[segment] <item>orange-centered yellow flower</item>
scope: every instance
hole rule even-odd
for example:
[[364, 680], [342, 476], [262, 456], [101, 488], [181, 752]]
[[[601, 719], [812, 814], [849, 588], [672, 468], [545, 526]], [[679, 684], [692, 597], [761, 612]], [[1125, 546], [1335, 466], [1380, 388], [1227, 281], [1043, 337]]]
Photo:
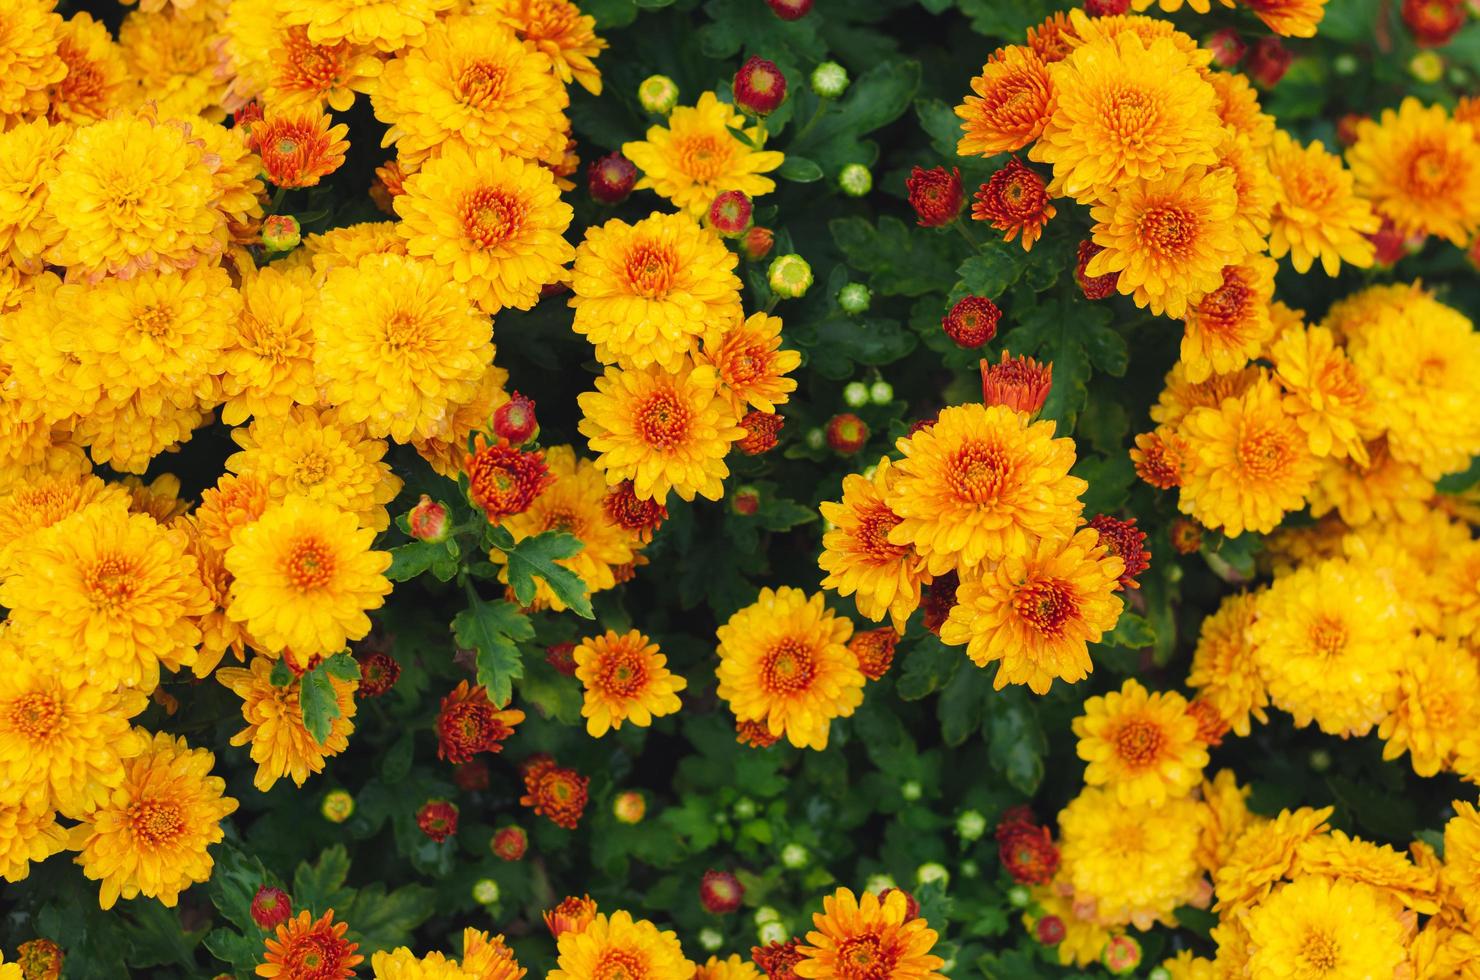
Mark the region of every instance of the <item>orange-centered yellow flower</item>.
[[593, 60], [608, 46], [606, 41], [595, 35], [595, 17], [583, 13], [573, 0], [485, 0], [474, 8], [479, 12], [492, 15], [550, 59], [557, 75], [567, 85], [573, 80], [595, 96], [602, 93], [602, 77]]
[[687, 980], [694, 974], [694, 964], [685, 958], [675, 932], [661, 931], [647, 920], [635, 920], [629, 912], [621, 910], [609, 915], [599, 912], [583, 929], [563, 931], [558, 938], [558, 967], [547, 975], [547, 980], [606, 980], [619, 977], [629, 980]]
[[782, 319], [763, 313], [754, 313], [748, 319], [711, 324], [697, 363], [713, 365], [737, 414], [748, 407], [767, 413], [776, 413], [776, 406], [788, 402], [791, 392], [796, 390], [798, 382], [785, 376], [800, 366], [802, 358], [799, 351], [781, 349]]
[[795, 974], [807, 980], [830, 980], [843, 977], [876, 980], [944, 980], [938, 970], [945, 965], [940, 957], [930, 954], [938, 935], [922, 917], [908, 917], [906, 896], [900, 889], [891, 889], [884, 900], [869, 891], [857, 897], [845, 887], [823, 898], [823, 911], [813, 914], [813, 927], [798, 950], [804, 958], [793, 967]]
[[1077, 754], [1088, 763], [1084, 781], [1091, 786], [1108, 785], [1123, 805], [1160, 804], [1170, 797], [1187, 796], [1200, 782], [1209, 758], [1205, 746], [1198, 739], [1198, 722], [1188, 711], [1187, 701], [1175, 691], [1150, 693], [1134, 679], [1128, 679], [1119, 691], [1086, 700], [1083, 714], [1073, 719], [1072, 728], [1078, 737]]
[[1048, 65], [1032, 49], [1010, 44], [994, 54], [971, 84], [975, 96], [967, 96], [962, 104], [955, 108], [955, 114], [962, 119], [963, 135], [957, 143], [957, 154], [988, 156], [1020, 149], [1039, 137], [1053, 112], [1054, 96]]
[[1405, 98], [1397, 111], [1383, 110], [1379, 121], [1366, 119], [1357, 124], [1357, 140], [1346, 153], [1358, 194], [1372, 203], [1377, 213], [1391, 220], [1402, 235], [1438, 235], [1463, 248], [1480, 228], [1480, 134], [1473, 125], [1454, 121], [1441, 106], [1424, 107], [1416, 98]]
[[1274, 178], [1275, 204], [1271, 222], [1270, 255], [1277, 259], [1289, 254], [1295, 271], [1305, 273], [1318, 258], [1327, 275], [1335, 277], [1343, 261], [1362, 269], [1371, 266], [1375, 248], [1365, 234], [1377, 231], [1380, 223], [1369, 204], [1355, 193], [1352, 174], [1341, 167], [1341, 161], [1314, 142], [1303, 147], [1283, 131], [1277, 131], [1269, 150], [1269, 168]]
[[1274, 330], [1270, 312], [1277, 263], [1263, 255], [1249, 255], [1241, 264], [1225, 266], [1222, 272], [1222, 284], [1209, 292], [1186, 310], [1180, 354], [1185, 376], [1189, 382], [1200, 383], [1212, 375], [1238, 371], [1259, 356]]
[[638, 727], [648, 727], [654, 718], [676, 712], [681, 705], [677, 693], [687, 687], [686, 679], [669, 671], [657, 645], [635, 629], [624, 635], [609, 630], [603, 635], [584, 639], [573, 651], [577, 677], [585, 687], [582, 715], [587, 719], [587, 732], [594, 737], [599, 737], [629, 721]]
[[259, 765], [252, 784], [260, 791], [267, 792], [280, 778], [289, 777], [300, 788], [311, 774], [323, 771], [326, 758], [344, 751], [354, 727], [356, 680], [345, 681], [331, 675], [330, 680], [339, 714], [331, 720], [329, 733], [324, 742], [318, 742], [304, 724], [300, 698], [301, 684], [274, 685], [270, 677], [274, 661], [267, 657], [256, 656], [248, 669], [226, 668], [216, 671], [216, 679], [243, 700], [241, 711], [247, 726], [231, 738], [232, 745], [251, 745], [250, 756]]
[[665, 126], [650, 127], [645, 141], [624, 143], [622, 153], [644, 173], [635, 188], [650, 188], [696, 218], [704, 214], [717, 195], [725, 191], [741, 191], [754, 199], [775, 189], [775, 181], [763, 175], [779, 167], [785, 156], [780, 152], [755, 149], [735, 136], [731, 129], [744, 130], [757, 147], [763, 140], [763, 130], [757, 127], [746, 128], [746, 120], [733, 106], [719, 101], [713, 92], [704, 92], [694, 107], [680, 106], [672, 111]]
[[828, 573], [820, 585], [843, 596], [854, 595], [860, 613], [876, 622], [888, 615], [896, 629], [903, 633], [906, 620], [920, 604], [921, 587], [927, 578], [921, 559], [909, 545], [893, 544], [888, 535], [902, 520], [884, 502], [899, 471], [887, 457], [882, 457], [871, 479], [854, 473], [844, 477], [842, 501], [821, 503], [821, 516], [834, 527], [824, 534], [819, 566]]

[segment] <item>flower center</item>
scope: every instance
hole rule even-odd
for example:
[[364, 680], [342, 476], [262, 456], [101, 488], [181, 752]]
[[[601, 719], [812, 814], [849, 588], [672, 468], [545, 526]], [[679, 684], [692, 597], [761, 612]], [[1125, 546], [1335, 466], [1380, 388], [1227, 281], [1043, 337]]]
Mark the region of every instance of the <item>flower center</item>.
[[283, 41], [286, 56], [281, 78], [285, 88], [316, 92], [329, 92], [341, 84], [347, 56], [350, 49], [347, 41], [330, 46], [314, 44], [309, 40], [306, 27], [298, 26], [289, 29]]
[[426, 328], [421, 318], [410, 312], [398, 310], [390, 315], [385, 321], [384, 338], [385, 346], [390, 353], [397, 354], [410, 350], [423, 348], [426, 344]]
[[947, 467], [947, 483], [958, 500], [965, 503], [984, 504], [994, 502], [1004, 490], [1013, 469], [1009, 456], [1001, 447], [977, 441], [969, 441], [958, 450]]
[[816, 666], [811, 646], [794, 638], [788, 637], [776, 643], [761, 659], [760, 677], [763, 688], [771, 693], [795, 693], [808, 690], [816, 674]]
[[462, 205], [462, 217], [464, 230], [468, 238], [481, 248], [489, 248], [506, 243], [521, 230], [526, 214], [526, 204], [518, 197], [503, 192], [484, 189], [469, 194]]
[[304, 539], [295, 543], [289, 552], [284, 564], [284, 574], [295, 588], [304, 591], [319, 588], [329, 583], [334, 578], [335, 562], [333, 554], [322, 542], [312, 539]]
[[552, 507], [546, 513], [543, 525], [543, 530], [573, 533], [580, 537], [580, 531], [584, 529], [584, 523], [573, 510], [563, 507]]
[[135, 584], [131, 564], [119, 557], [104, 557], [89, 570], [86, 579], [87, 590], [97, 607], [113, 607], [128, 601], [133, 595]]
[[32, 741], [43, 741], [49, 739], [59, 727], [63, 716], [61, 705], [49, 695], [39, 692], [31, 692], [15, 700], [10, 706], [10, 721], [13, 726]]
[[1185, 254], [1196, 240], [1197, 219], [1193, 213], [1184, 208], [1163, 206], [1150, 208], [1141, 217], [1138, 225], [1139, 237], [1162, 256], [1174, 257]]
[[1039, 580], [1027, 583], [1017, 591], [1013, 598], [1014, 608], [1020, 618], [1027, 622], [1036, 632], [1047, 637], [1057, 637], [1062, 635], [1068, 622], [1078, 614], [1077, 602], [1072, 592], [1055, 580]]
[[861, 548], [872, 561], [883, 562], [896, 560], [909, 553], [910, 548], [893, 544], [888, 541], [888, 535], [893, 528], [901, 523], [901, 519], [886, 506], [879, 504], [860, 514], [856, 538]]
[[1131, 769], [1142, 769], [1154, 764], [1160, 755], [1164, 740], [1164, 734], [1160, 725], [1142, 719], [1132, 719], [1119, 727], [1114, 736], [1114, 742], [1117, 755]]
[[658, 392], [651, 395], [636, 413], [636, 427], [641, 438], [648, 446], [666, 450], [671, 450], [682, 444], [687, 436], [692, 413], [670, 392]]
[[1341, 656], [1347, 643], [1348, 632], [1345, 624], [1337, 619], [1322, 616], [1311, 627], [1309, 638], [1310, 647], [1318, 654], [1329, 659]]
[[691, 136], [679, 142], [678, 153], [680, 169], [696, 183], [711, 183], [727, 171], [733, 152], [733, 141], [727, 134], [724, 138], [708, 135]]
[[135, 320], [135, 325], [140, 333], [157, 341], [162, 340], [170, 336], [173, 331], [175, 320], [173, 312], [167, 308], [163, 308], [156, 306], [150, 306], [140, 311]]
[[1449, 185], [1453, 171], [1447, 154], [1442, 147], [1428, 146], [1417, 151], [1409, 160], [1408, 175], [1413, 187], [1424, 194], [1439, 194]]
[[297, 484], [302, 487], [312, 487], [322, 482], [332, 470], [332, 465], [323, 453], [316, 451], [312, 451], [307, 453], [297, 461], [294, 471], [294, 478]]
[[1140, 147], [1147, 141], [1148, 131], [1157, 118], [1157, 101], [1149, 97], [1147, 93], [1139, 89], [1123, 88], [1110, 93], [1103, 108], [1103, 123], [1124, 146]]
[[1205, 330], [1222, 335], [1234, 334], [1239, 326], [1244, 323], [1252, 293], [1230, 270], [1225, 270], [1224, 284], [1204, 297], [1199, 303], [1197, 308], [1199, 325]]
[[508, 71], [502, 66], [484, 62], [474, 62], [464, 67], [455, 84], [456, 93], [465, 105], [480, 106], [499, 99], [502, 95]]
[[731, 353], [724, 363], [724, 380], [733, 387], [741, 387], [751, 384], [763, 376], [770, 359], [769, 352], [754, 345], [747, 345]]
[[1245, 435], [1239, 442], [1237, 450], [1238, 461], [1246, 474], [1257, 479], [1266, 480], [1279, 476], [1292, 461], [1292, 453], [1287, 439], [1283, 438], [1281, 433], [1267, 429], [1260, 429]]
[[334, 937], [321, 935], [308, 935], [297, 938], [283, 956], [284, 976], [309, 980], [337, 980], [342, 974], [343, 944]]
[[883, 948], [877, 935], [870, 933], [850, 936], [839, 944], [837, 954], [837, 966], [839, 975], [846, 980], [885, 980], [892, 975], [893, 959]]
[[643, 958], [634, 952], [626, 949], [608, 948], [601, 953], [592, 975], [594, 980], [646, 980], [648, 975]]
[[185, 828], [185, 821], [180, 807], [172, 801], [145, 799], [135, 802], [128, 807], [127, 814], [130, 828], [135, 841], [149, 848], [157, 848], [170, 844]]
[[605, 693], [620, 698], [632, 698], [642, 691], [648, 680], [647, 666], [636, 650], [618, 649], [607, 653], [603, 659], [598, 681], [599, 687]]
[[1326, 933], [1313, 930], [1307, 934], [1301, 948], [1301, 957], [1311, 968], [1323, 972], [1329, 972], [1338, 965], [1338, 947], [1333, 937]]
[[671, 247], [660, 244], [641, 243], [632, 248], [627, 256], [625, 273], [628, 281], [637, 295], [647, 299], [663, 298], [672, 288], [678, 267], [677, 258]]

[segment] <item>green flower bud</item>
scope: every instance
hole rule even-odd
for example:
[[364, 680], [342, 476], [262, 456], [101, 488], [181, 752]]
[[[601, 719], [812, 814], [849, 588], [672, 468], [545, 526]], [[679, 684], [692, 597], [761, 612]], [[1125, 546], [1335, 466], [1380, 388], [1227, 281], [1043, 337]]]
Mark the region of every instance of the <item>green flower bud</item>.
[[645, 111], [659, 115], [668, 115], [677, 103], [679, 96], [679, 88], [672, 79], [664, 75], [651, 75], [638, 86], [638, 98]]
[[794, 870], [801, 869], [808, 864], [810, 857], [808, 850], [800, 844], [792, 843], [786, 845], [782, 850], [780, 857], [781, 862], [784, 867]]
[[326, 820], [336, 824], [344, 823], [354, 813], [355, 803], [353, 796], [347, 791], [340, 789], [330, 791], [324, 797], [321, 804], [321, 813]]
[[909, 780], [901, 785], [900, 790], [902, 797], [907, 801], [916, 801], [922, 796], [923, 789], [920, 783], [914, 780]]
[[872, 293], [866, 285], [859, 283], [849, 283], [842, 287], [838, 293], [837, 300], [840, 307], [844, 312], [850, 315], [858, 315], [867, 311], [871, 304]]
[[854, 381], [846, 385], [843, 391], [843, 400], [849, 407], [857, 408], [868, 404], [869, 398], [868, 386], [864, 383], [859, 381]]
[[850, 81], [847, 71], [839, 63], [828, 61], [819, 65], [813, 70], [810, 80], [814, 93], [823, 98], [838, 98], [848, 89]]
[[707, 951], [712, 952], [717, 951], [723, 944], [723, 935], [717, 930], [710, 928], [705, 928], [700, 931], [698, 938], [701, 947]]
[[964, 811], [958, 815], [956, 822], [956, 832], [961, 839], [968, 842], [980, 839], [987, 828], [987, 821], [983, 814], [973, 809]]
[[472, 895], [475, 901], [482, 905], [490, 905], [498, 901], [500, 897], [500, 888], [497, 882], [488, 878], [482, 878], [475, 883], [472, 890]]
[[770, 906], [760, 906], [755, 912], [753, 918], [756, 925], [759, 926], [766, 923], [780, 920], [780, 914], [778, 910]]
[[943, 864], [935, 862], [929, 862], [920, 866], [917, 870], [917, 880], [920, 885], [924, 885], [939, 882], [943, 888], [948, 885], [950, 880], [950, 874]]
[[1016, 908], [1026, 908], [1031, 901], [1031, 895], [1028, 889], [1021, 885], [1015, 885], [1009, 890], [1008, 895], [1009, 904]]
[[869, 389], [870, 399], [875, 405], [882, 405], [890, 403], [894, 397], [894, 391], [891, 384], [881, 379], [873, 383]]
[[847, 196], [856, 197], [862, 197], [868, 194], [873, 186], [872, 175], [868, 168], [861, 164], [853, 163], [845, 166], [840, 172], [838, 178], [838, 186]]
[[798, 254], [792, 253], [775, 258], [768, 269], [768, 282], [773, 293], [783, 299], [793, 299], [803, 297], [813, 283], [813, 273], [807, 261]]

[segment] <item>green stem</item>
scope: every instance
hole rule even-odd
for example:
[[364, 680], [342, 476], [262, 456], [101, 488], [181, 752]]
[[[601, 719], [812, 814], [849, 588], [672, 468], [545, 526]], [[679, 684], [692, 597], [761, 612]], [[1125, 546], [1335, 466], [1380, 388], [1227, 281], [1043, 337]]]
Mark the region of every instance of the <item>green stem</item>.
[[287, 194], [287, 188], [283, 187], [276, 187], [269, 209], [269, 215], [276, 215], [279, 211], [284, 201]]
[[972, 248], [974, 250], [979, 252], [982, 246], [970, 235], [961, 219], [959, 217], [951, 223]]
[[791, 141], [791, 145], [794, 146], [799, 143], [802, 139], [815, 125], [823, 115], [828, 103], [827, 99], [819, 98], [817, 107], [810, 119], [805, 123], [801, 129], [794, 134]]
[[773, 292], [770, 296], [765, 306], [764, 311], [765, 314], [770, 314], [774, 309], [779, 301], [779, 296]]

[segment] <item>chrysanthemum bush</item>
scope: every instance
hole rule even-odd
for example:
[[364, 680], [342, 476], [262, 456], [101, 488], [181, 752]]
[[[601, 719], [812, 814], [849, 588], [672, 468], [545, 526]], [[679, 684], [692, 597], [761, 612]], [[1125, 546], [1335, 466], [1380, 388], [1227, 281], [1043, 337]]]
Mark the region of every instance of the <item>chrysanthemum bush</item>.
[[459, 980], [926, 980], [943, 975], [1454, 979], [1480, 963], [1480, 496], [1480, 289], [1480, 29], [1461, 0], [883, 0], [141, 0], [133, 4], [0, 2], [0, 499], [0, 977]]

